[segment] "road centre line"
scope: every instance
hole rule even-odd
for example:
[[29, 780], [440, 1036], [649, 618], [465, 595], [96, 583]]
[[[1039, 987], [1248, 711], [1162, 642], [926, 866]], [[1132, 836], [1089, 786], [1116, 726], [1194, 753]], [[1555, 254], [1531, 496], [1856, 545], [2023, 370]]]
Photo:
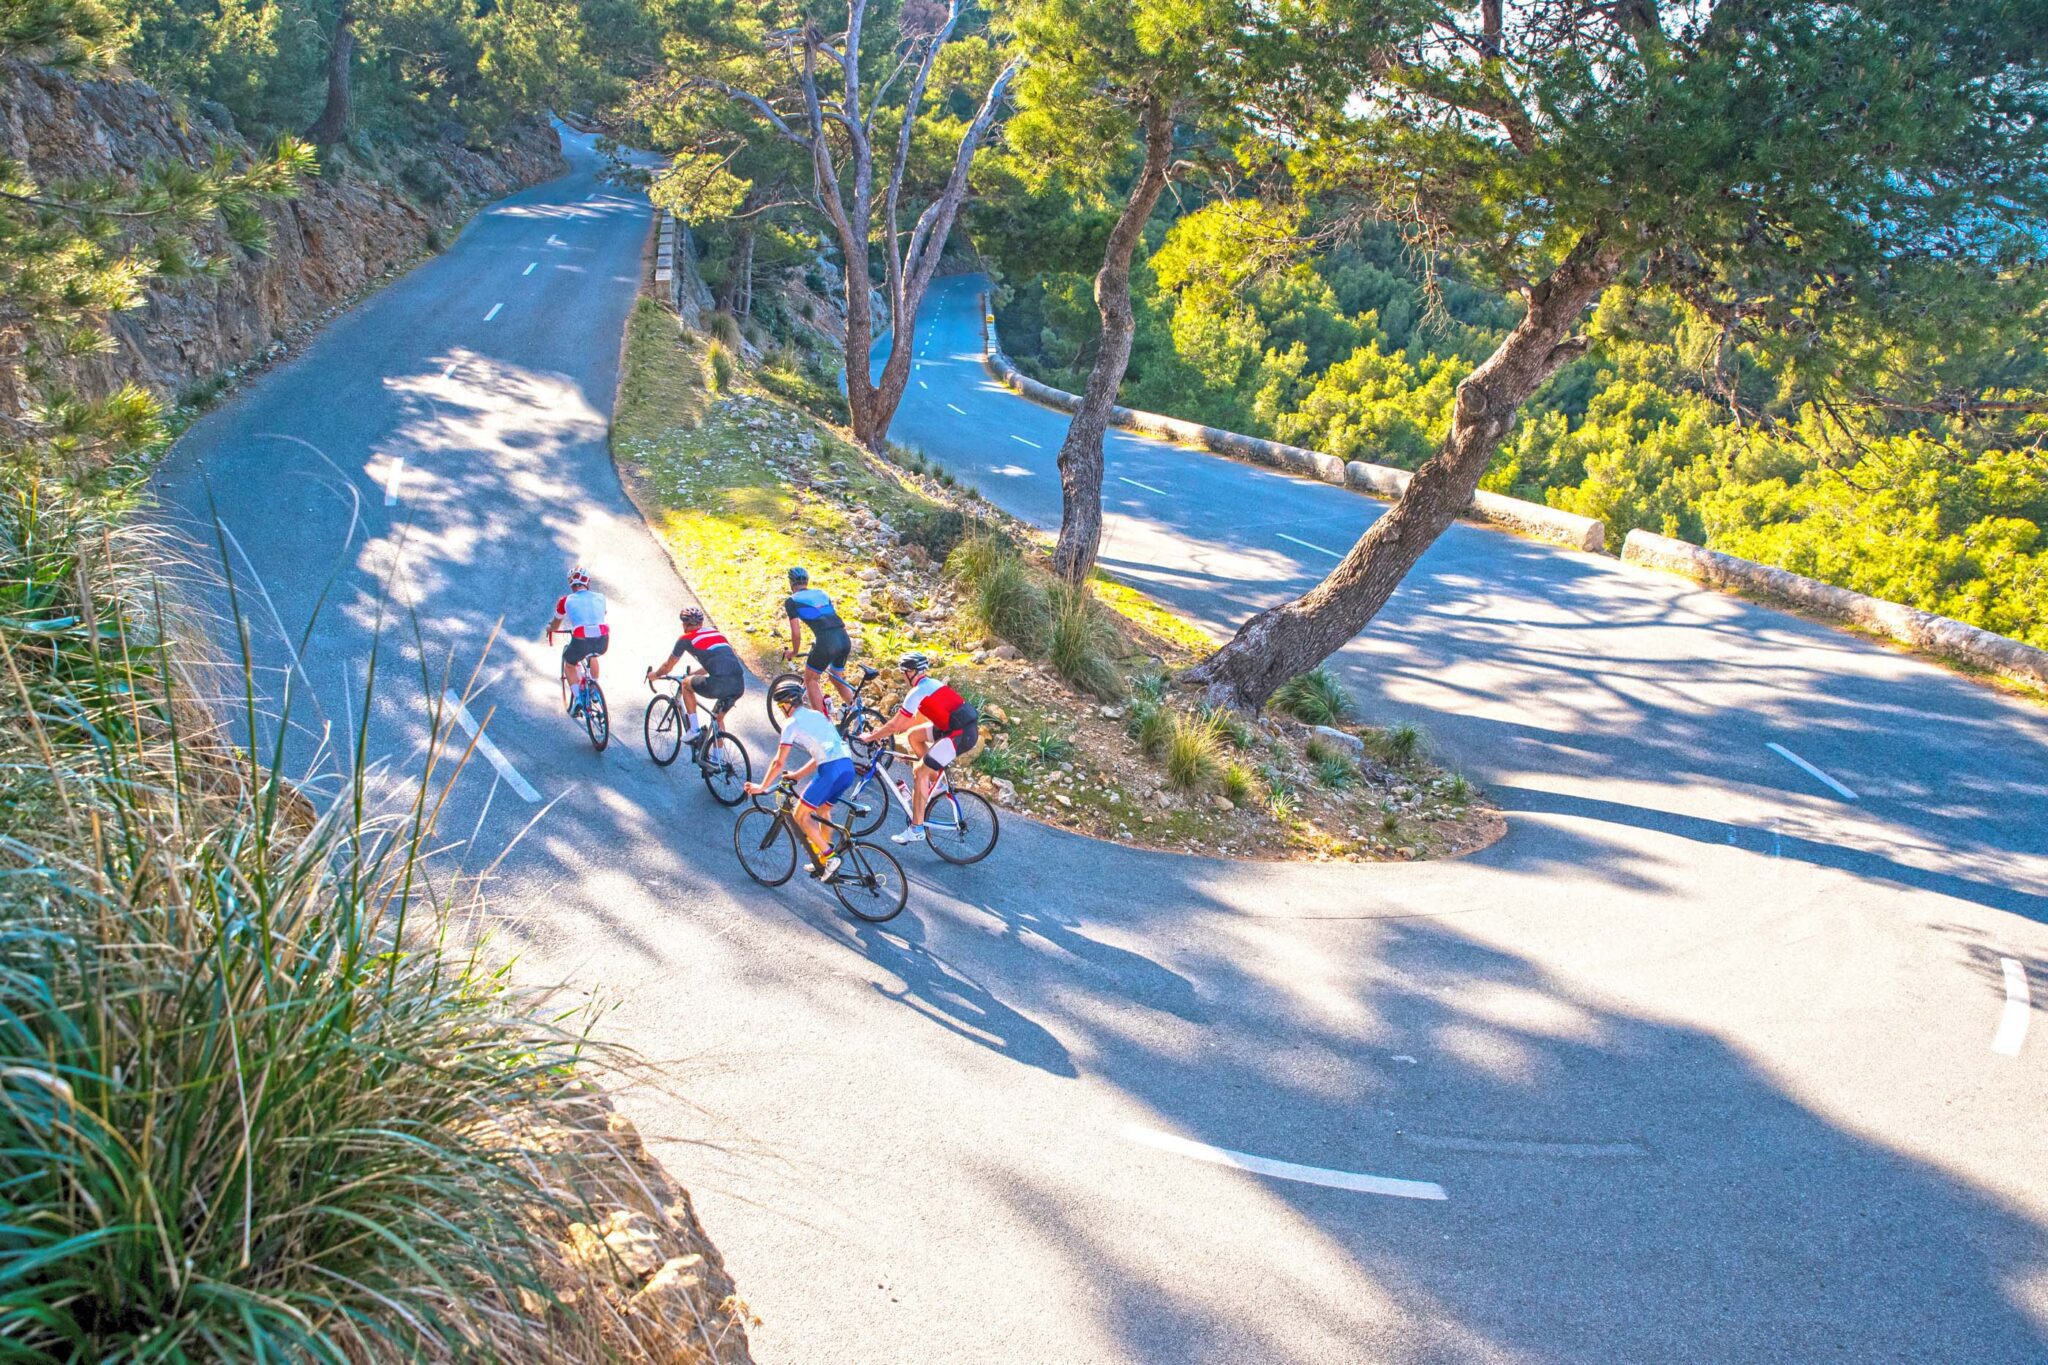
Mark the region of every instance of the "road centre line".
[[1162, 496], [1167, 496], [1166, 491], [1148, 484], [1122, 476], [1117, 476], [1119, 480], [1128, 484]]
[[1017, 441], [1035, 449], [1041, 448], [1037, 443], [1012, 433], [1011, 439]]
[[494, 319], [501, 310], [503, 306], [502, 302], [493, 305], [485, 317], [483, 321], [488, 322]]
[[953, 403], [949, 402], [945, 405], [959, 415], [966, 415], [963, 410]]
[[1768, 742], [1766, 747], [1804, 771], [1834, 791], [1846, 800], [1854, 802], [1859, 800], [1857, 794], [1811, 763], [1776, 742]]
[[1448, 1197], [1442, 1186], [1433, 1182], [1406, 1180], [1296, 1164], [1219, 1148], [1130, 1123], [1123, 1128], [1122, 1135], [1130, 1141], [1204, 1162], [1279, 1179], [1398, 1198], [1441, 1201]]
[[1652, 1155], [1647, 1147], [1633, 1140], [1555, 1141], [1523, 1139], [1489, 1139], [1463, 1136], [1403, 1132], [1401, 1136], [1405, 1142], [1420, 1149], [1484, 1155], [1550, 1157], [1581, 1159], [1645, 1159]]
[[502, 779], [519, 795], [529, 803], [539, 803], [540, 795], [523, 777], [490, 739], [482, 733], [482, 728], [459, 698], [451, 691], [443, 691], [443, 701], [461, 725], [474, 739], [476, 748], [497, 771]]
[[919, 380], [918, 382], [920, 389], [928, 389], [928, 385], [924, 380]]
[[1279, 538], [1318, 552], [1336, 559], [1341, 559], [1345, 557], [1340, 553], [1285, 533], [1275, 532]]
[[2000, 1055], [2015, 1056], [2020, 1052], [2028, 1030], [2031, 1011], [2030, 997], [2025, 970], [2016, 959], [2004, 956], [2001, 960], [2006, 997], [2000, 1024], [1992, 1044], [1992, 1050]]
[[531, 275], [538, 263], [537, 261], [529, 264], [522, 273], [522, 277]]

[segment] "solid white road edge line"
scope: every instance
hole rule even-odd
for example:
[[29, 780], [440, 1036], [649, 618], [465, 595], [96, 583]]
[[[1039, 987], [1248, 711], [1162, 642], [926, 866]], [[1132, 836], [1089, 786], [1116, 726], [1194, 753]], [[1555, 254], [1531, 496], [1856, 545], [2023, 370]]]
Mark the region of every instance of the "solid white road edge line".
[[963, 410], [953, 403], [949, 402], [945, 405], [958, 415], [966, 415]]
[[2003, 971], [2006, 999], [1999, 1027], [1992, 1043], [1992, 1050], [2000, 1055], [2015, 1056], [2020, 1052], [2028, 1030], [2031, 1009], [2028, 985], [2025, 970], [2017, 960], [2005, 956], [2001, 961]]
[[1122, 476], [1117, 476], [1119, 480], [1128, 484], [1162, 496], [1167, 496], [1166, 491], [1148, 484]]
[[1012, 433], [1011, 439], [1027, 445], [1032, 448], [1037, 449], [1041, 448], [1037, 443]]
[[537, 261], [529, 264], [522, 273], [522, 276], [529, 276], [537, 266]]
[[1218, 1148], [1134, 1124], [1125, 1125], [1121, 1133], [1128, 1140], [1193, 1159], [1269, 1177], [1396, 1198], [1441, 1201], [1448, 1197], [1443, 1187], [1433, 1182], [1407, 1180], [1307, 1166]]
[[494, 319], [501, 310], [503, 306], [502, 302], [493, 305], [485, 317], [483, 321], [488, 322]]
[[1857, 794], [1811, 763], [1776, 742], [1767, 742], [1767, 747], [1828, 787], [1845, 799], [1852, 802], [1859, 800]]
[[385, 481], [385, 490], [384, 505], [388, 507], [396, 504], [399, 496], [399, 490], [404, 471], [405, 463], [402, 457], [394, 456], [390, 458]]
[[523, 777], [490, 739], [481, 732], [481, 728], [467, 708], [452, 691], [444, 691], [443, 700], [460, 724], [476, 740], [476, 748], [514, 791], [529, 803], [539, 803], [540, 795]]
[[1340, 553], [1284, 533], [1275, 532], [1279, 538], [1329, 556], [1333, 558], [1341, 559], [1345, 557]]

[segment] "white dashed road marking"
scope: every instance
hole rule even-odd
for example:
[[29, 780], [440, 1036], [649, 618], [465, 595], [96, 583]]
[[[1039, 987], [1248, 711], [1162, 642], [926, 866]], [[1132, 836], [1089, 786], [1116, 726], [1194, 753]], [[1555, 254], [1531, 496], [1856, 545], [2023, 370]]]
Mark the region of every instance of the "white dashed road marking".
[[1438, 1184], [1327, 1169], [1265, 1158], [1215, 1147], [1136, 1125], [1125, 1125], [1123, 1135], [1131, 1141], [1201, 1161], [1278, 1179], [1399, 1198], [1442, 1201], [1448, 1198], [1445, 1190]]
[[1279, 538], [1334, 558], [1341, 559], [1345, 557], [1340, 553], [1284, 533], [1275, 532]]
[[497, 771], [502, 779], [520, 796], [529, 803], [539, 803], [540, 795], [523, 777], [490, 739], [481, 732], [481, 727], [460, 699], [451, 691], [444, 691], [443, 701], [464, 729], [474, 738], [476, 749]]
[[965, 416], [964, 410], [953, 403], [949, 402], [945, 405], [957, 414]]
[[537, 266], [537, 262], [533, 262], [522, 272], [522, 276], [530, 276]]
[[920, 380], [918, 381], [920, 389], [928, 389], [928, 384], [924, 381]]
[[461, 361], [452, 361], [444, 370], [442, 377], [445, 381], [453, 378], [456, 370], [460, 367]]
[[1858, 801], [1857, 794], [1806, 760], [1776, 742], [1767, 742], [1768, 748], [1807, 773], [1834, 791], [1847, 801]]
[[1122, 476], [1118, 476], [1119, 480], [1128, 484], [1162, 496], [1166, 496], [1165, 490], [1160, 489], [1148, 484]]
[[1035, 449], [1041, 448], [1037, 443], [1012, 433], [1011, 439], [1017, 441]]
[[389, 460], [384, 482], [384, 505], [388, 507], [397, 504], [400, 486], [404, 472], [405, 463], [402, 457], [392, 456]]
[[2001, 959], [2006, 997], [2000, 1024], [1992, 1044], [1993, 1051], [2001, 1055], [2016, 1056], [2021, 1049], [2028, 1031], [2031, 1009], [2026, 972], [2017, 960], [2006, 957]]
[[494, 319], [501, 310], [503, 306], [502, 302], [494, 304], [485, 317], [483, 321], [488, 322]]

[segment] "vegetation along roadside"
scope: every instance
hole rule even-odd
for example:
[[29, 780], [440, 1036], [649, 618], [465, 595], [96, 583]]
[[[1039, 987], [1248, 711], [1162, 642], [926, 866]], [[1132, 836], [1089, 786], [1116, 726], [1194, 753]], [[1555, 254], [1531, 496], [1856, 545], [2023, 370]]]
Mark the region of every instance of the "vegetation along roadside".
[[[913, 455], [869, 456], [842, 430], [769, 389], [795, 393], [787, 357], [775, 353], [749, 370], [737, 324], [713, 314], [711, 335], [694, 334], [654, 299], [641, 299], [630, 324], [612, 439], [624, 482], [707, 610], [764, 676], [782, 668], [784, 570], [799, 562], [841, 604], [856, 637], [856, 659], [881, 667], [912, 647], [935, 653], [944, 676], [983, 708], [985, 741], [967, 765], [969, 779], [1000, 804], [1065, 828], [1146, 847], [1247, 857], [1410, 858], [1457, 854], [1491, 843], [1504, 828], [1499, 815], [1464, 779], [1431, 763], [1415, 730], [1360, 727], [1331, 675], [1319, 670], [1292, 681], [1259, 721], [1184, 705], [1164, 679], [1214, 646], [1204, 633], [1139, 593], [1099, 573], [1078, 590], [1055, 578], [1032, 534]], [[831, 412], [831, 390], [816, 385], [812, 402]]]

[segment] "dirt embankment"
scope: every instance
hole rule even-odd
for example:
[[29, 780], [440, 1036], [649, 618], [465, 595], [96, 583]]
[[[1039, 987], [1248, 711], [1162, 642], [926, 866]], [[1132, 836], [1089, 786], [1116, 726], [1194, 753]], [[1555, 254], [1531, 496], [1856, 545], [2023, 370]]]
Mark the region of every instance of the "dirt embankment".
[[[234, 248], [216, 227], [198, 234], [198, 245], [232, 262], [225, 275], [172, 282], [149, 292], [145, 306], [112, 319], [116, 349], [78, 363], [72, 380], [83, 393], [99, 396], [131, 380], [173, 398], [200, 383], [269, 357], [297, 332], [339, 308], [434, 245], [436, 229], [466, 212], [469, 206], [550, 178], [566, 169], [555, 133], [544, 122], [517, 126], [488, 152], [441, 140], [415, 148], [380, 151], [380, 177], [347, 168], [311, 179], [296, 199], [267, 209], [274, 237], [268, 254], [253, 257]], [[243, 157], [253, 151], [245, 140], [142, 82], [130, 79], [84, 80], [12, 59], [0, 63], [0, 159], [16, 161], [42, 186], [111, 174], [126, 176], [168, 162], [208, 163], [222, 143]], [[0, 403], [15, 411], [21, 403], [14, 339], [0, 334]]]

